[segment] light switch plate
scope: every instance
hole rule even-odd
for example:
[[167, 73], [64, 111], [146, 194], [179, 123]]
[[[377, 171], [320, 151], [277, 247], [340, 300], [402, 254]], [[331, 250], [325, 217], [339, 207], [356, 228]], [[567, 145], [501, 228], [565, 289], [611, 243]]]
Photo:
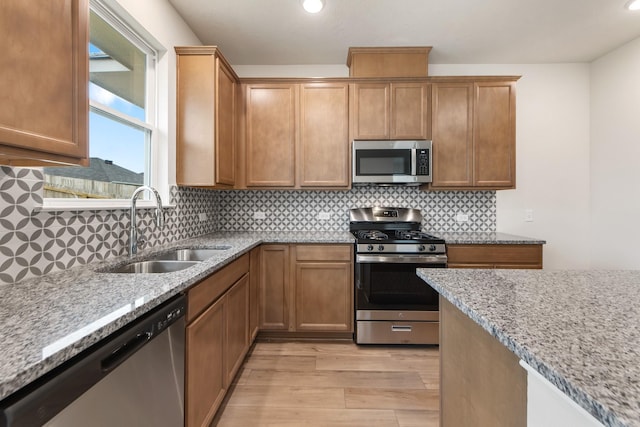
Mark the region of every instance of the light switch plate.
[[205, 222], [207, 219], [207, 214], [205, 213], [199, 213], [198, 216], [200, 222]]
[[321, 220], [329, 220], [331, 215], [329, 212], [319, 212], [318, 215], [318, 219]]
[[533, 222], [534, 220], [533, 209], [525, 209], [525, 222]]
[[266, 214], [263, 212], [254, 212], [253, 217], [255, 219], [264, 219], [266, 218]]

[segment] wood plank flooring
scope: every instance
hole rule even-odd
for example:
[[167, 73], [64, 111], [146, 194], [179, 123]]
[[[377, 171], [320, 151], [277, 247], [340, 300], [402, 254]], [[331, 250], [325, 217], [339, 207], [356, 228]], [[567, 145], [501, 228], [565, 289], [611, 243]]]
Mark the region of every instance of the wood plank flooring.
[[220, 427], [437, 427], [439, 423], [439, 356], [438, 347], [357, 346], [351, 342], [257, 342], [245, 360], [243, 367], [212, 424]]

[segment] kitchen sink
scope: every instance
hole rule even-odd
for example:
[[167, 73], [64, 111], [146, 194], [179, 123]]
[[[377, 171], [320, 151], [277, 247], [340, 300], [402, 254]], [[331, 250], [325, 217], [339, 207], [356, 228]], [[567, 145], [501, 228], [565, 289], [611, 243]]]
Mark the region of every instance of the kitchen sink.
[[155, 256], [151, 259], [156, 260], [190, 261], [202, 261], [217, 255], [222, 251], [228, 250], [232, 246], [221, 245], [219, 246], [211, 247], [209, 248], [179, 249]]
[[168, 273], [183, 270], [199, 263], [199, 261], [157, 260], [152, 260], [148, 261], [143, 261], [130, 263], [109, 271], [112, 273]]

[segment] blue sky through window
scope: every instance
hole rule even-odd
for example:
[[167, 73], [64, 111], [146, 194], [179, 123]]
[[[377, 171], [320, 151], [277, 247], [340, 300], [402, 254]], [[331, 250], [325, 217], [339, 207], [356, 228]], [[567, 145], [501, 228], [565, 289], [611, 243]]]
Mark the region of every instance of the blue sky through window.
[[[139, 129], [126, 125], [95, 112], [91, 110], [89, 127], [90, 133], [90, 156], [112, 161], [117, 165], [139, 173], [145, 171], [145, 133]], [[145, 110], [91, 82], [89, 82], [89, 99], [134, 118], [145, 121]], [[89, 55], [104, 54], [96, 45], [89, 44]]]

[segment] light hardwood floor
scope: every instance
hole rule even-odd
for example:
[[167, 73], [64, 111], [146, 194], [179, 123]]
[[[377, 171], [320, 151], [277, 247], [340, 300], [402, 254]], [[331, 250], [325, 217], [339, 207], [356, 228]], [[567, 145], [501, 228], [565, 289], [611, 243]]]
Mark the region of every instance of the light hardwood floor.
[[345, 342], [257, 342], [246, 359], [243, 367], [212, 425], [220, 427], [313, 427], [430, 427], [439, 425], [439, 353], [437, 347], [358, 346]]

